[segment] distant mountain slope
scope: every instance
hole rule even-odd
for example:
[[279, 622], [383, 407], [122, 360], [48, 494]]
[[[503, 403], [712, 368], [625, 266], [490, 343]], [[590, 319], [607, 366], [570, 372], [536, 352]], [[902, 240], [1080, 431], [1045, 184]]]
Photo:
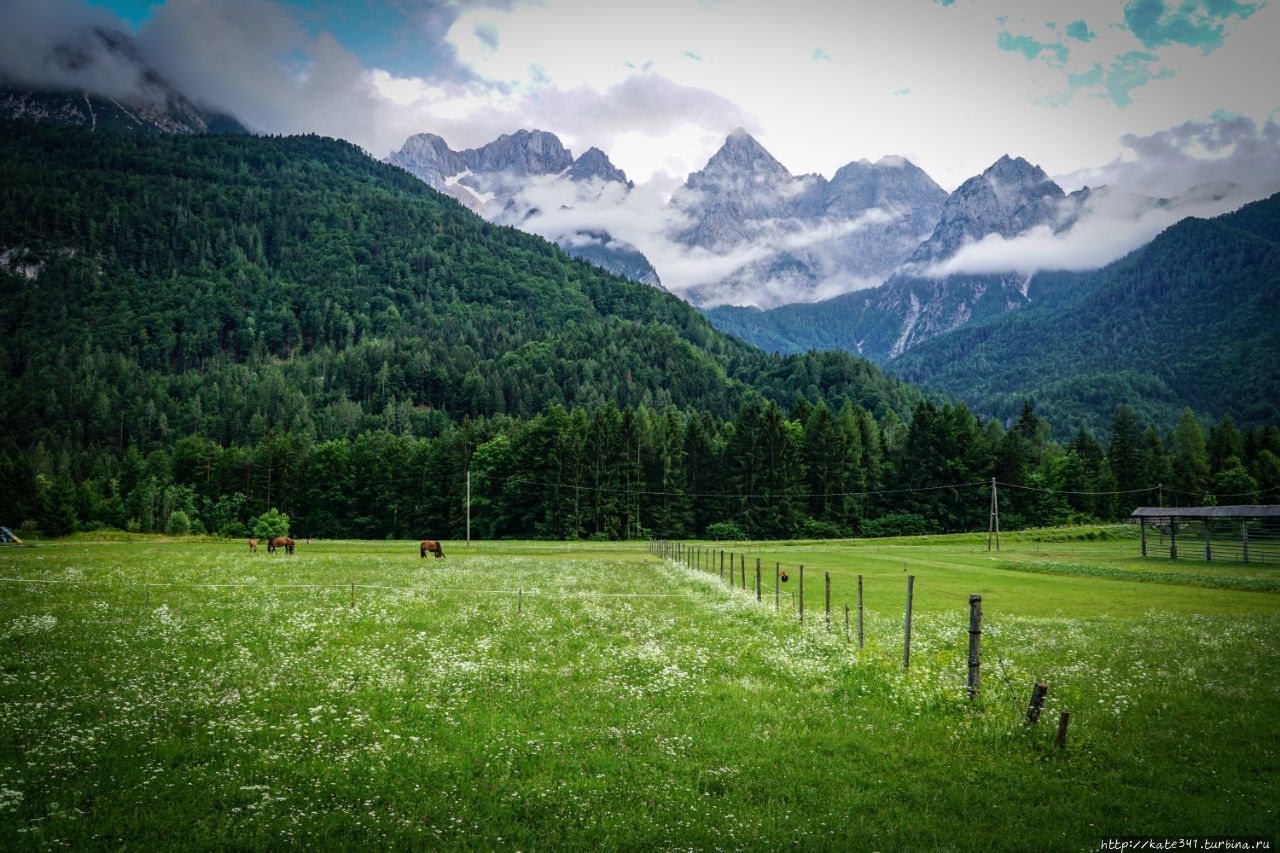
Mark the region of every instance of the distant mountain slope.
[[847, 353], [779, 359], [714, 330], [697, 311], [668, 293], [604, 274], [536, 237], [488, 223], [401, 170], [373, 161], [348, 143], [316, 137], [129, 136], [26, 123], [0, 124], [0, 286], [0, 437], [48, 446], [117, 443], [120, 434], [153, 436], [196, 429], [223, 440], [258, 439], [277, 428], [329, 436], [349, 428], [427, 429], [432, 419], [499, 414], [526, 416], [555, 405], [673, 405], [728, 416], [755, 391], [788, 405], [801, 398], [850, 399], [877, 413], [907, 413], [921, 395]]
[[1280, 418], [1280, 211], [1279, 194], [1213, 220], [1187, 219], [1168, 229], [1147, 246], [1101, 270], [1076, 280], [1075, 296], [966, 327], [923, 343], [893, 361], [893, 372], [904, 379], [958, 395], [979, 410], [1013, 418], [1025, 397], [1035, 398], [1038, 412], [1062, 428], [1081, 425], [1101, 433], [1118, 403], [1127, 403], [1153, 422], [1169, 424], [1184, 405], [1213, 416], [1229, 414], [1241, 425], [1272, 423]]
[[939, 279], [898, 275], [882, 286], [815, 303], [794, 304], [767, 310], [730, 306], [717, 307], [704, 312], [716, 327], [772, 352], [794, 354], [814, 350], [843, 349], [884, 365], [928, 339], [1029, 306], [1059, 306], [1093, 286], [1092, 273], [1049, 271], [1029, 274], [954, 275]]
[[108, 94], [104, 91], [43, 86], [0, 77], [0, 119], [21, 119], [78, 125], [90, 130], [157, 133], [247, 133], [247, 129], [231, 116], [197, 106], [143, 61], [129, 36], [120, 32], [89, 28], [54, 52], [53, 59], [69, 79], [77, 71], [108, 56], [119, 67], [127, 67], [137, 83], [128, 94]]

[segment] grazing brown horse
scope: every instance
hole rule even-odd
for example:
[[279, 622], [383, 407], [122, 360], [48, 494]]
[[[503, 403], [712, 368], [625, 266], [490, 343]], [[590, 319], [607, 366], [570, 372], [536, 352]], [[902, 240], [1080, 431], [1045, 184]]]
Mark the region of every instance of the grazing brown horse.
[[423, 540], [420, 544], [420, 557], [425, 558], [428, 553], [432, 553], [437, 558], [442, 558], [445, 556], [440, 542], [431, 540]]
[[256, 553], [258, 544], [256, 538], [251, 538], [248, 540], [249, 550], [250, 553]]
[[268, 553], [274, 553], [277, 548], [284, 548], [287, 554], [294, 554], [295, 541], [288, 537], [282, 536], [270, 538], [267, 544], [267, 549]]

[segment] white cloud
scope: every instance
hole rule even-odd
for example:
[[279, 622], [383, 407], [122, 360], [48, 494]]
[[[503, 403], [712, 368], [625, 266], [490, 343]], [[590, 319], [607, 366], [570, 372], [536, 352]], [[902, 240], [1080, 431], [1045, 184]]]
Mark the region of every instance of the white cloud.
[[70, 0], [11, 0], [0, 12], [0, 75], [33, 87], [84, 89], [109, 97], [149, 96], [141, 66], [130, 57], [109, 49], [107, 43], [94, 33], [94, 28], [109, 32], [122, 29], [122, 23], [107, 12]]
[[1089, 270], [1099, 268], [1148, 243], [1162, 231], [1186, 217], [1211, 217], [1231, 211], [1264, 195], [1256, 189], [1230, 183], [1202, 184], [1179, 196], [1158, 199], [1119, 189], [1106, 190], [1091, 194], [1078, 219], [1069, 229], [1056, 233], [1049, 226], [1040, 226], [1013, 238], [1004, 238], [994, 234], [963, 247], [956, 255], [923, 273], [935, 277], [964, 273], [993, 273], [1016, 272], [1028, 274], [1043, 270]]

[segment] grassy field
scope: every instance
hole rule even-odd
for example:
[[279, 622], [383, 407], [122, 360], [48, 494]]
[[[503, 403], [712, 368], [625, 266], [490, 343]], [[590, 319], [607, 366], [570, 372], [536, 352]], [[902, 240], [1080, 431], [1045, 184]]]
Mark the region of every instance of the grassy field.
[[[292, 556], [247, 555], [243, 543], [68, 540], [0, 551], [0, 576], [0, 595], [0, 847], [313, 847], [589, 848], [1096, 849], [1100, 838], [1121, 834], [1276, 834], [1280, 824], [1280, 595], [1280, 568], [1137, 558], [1137, 542], [1111, 530], [1090, 541], [1059, 532], [1004, 537], [1001, 553], [987, 553], [983, 537], [939, 537], [842, 543], [756, 543], [724, 547], [765, 567], [765, 602], [704, 572], [653, 557], [634, 544], [445, 543], [446, 560], [420, 560], [415, 543], [316, 542]], [[964, 699], [968, 594], [985, 596], [983, 691], [975, 704]], [[857, 575], [864, 577], [867, 647], [845, 641], [843, 606], [856, 603]], [[1051, 684], [1044, 721], [1034, 729], [1020, 722], [1034, 679]], [[915, 575], [912, 662], [901, 668], [906, 575]], [[836, 625], [829, 632], [822, 620], [824, 571], [831, 573]], [[1062, 707], [1072, 710], [1068, 747], [1053, 746], [1054, 723]], [[778, 612], [771, 596], [775, 561], [792, 574]], [[800, 563], [805, 565], [805, 623], [792, 608]]]

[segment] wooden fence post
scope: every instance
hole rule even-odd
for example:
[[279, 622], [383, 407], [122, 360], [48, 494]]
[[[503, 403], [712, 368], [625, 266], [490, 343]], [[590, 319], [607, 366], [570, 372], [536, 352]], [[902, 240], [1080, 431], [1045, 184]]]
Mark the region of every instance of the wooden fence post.
[[744, 591], [746, 588], [746, 571], [747, 567], [746, 560], [747, 559], [745, 553], [742, 557], [741, 574], [741, 587]]
[[803, 596], [804, 592], [804, 567], [802, 563], [799, 567], [799, 621], [803, 623], [804, 611], [804, 600]]
[[755, 582], [757, 602], [759, 603], [762, 597], [761, 582], [761, 562], [760, 558], [756, 558], [756, 575]]
[[908, 578], [904, 638], [904, 655], [903, 660], [904, 669], [909, 666], [910, 650], [911, 625], [913, 598], [914, 575], [909, 575]]
[[1048, 688], [1046, 684], [1042, 682], [1038, 682], [1033, 685], [1033, 690], [1027, 714], [1026, 723], [1033, 724], [1037, 722], [1042, 711], [1045, 698]]
[[858, 577], [858, 617], [857, 621], [858, 625], [858, 649], [864, 649], [864, 619], [863, 596], [863, 577], [860, 573]]
[[848, 604], [846, 602], [845, 609], [845, 636], [846, 644], [848, 644], [850, 640], [850, 626], [849, 613], [850, 609]]
[[825, 586], [825, 619], [827, 630], [831, 631], [831, 615], [830, 611], [831, 605], [831, 585], [829, 572], [824, 572]]
[[719, 564], [719, 570], [720, 578], [723, 582], [724, 578], [724, 551], [722, 548], [720, 551]]
[[518, 592], [518, 614], [522, 613], [522, 588]]
[[1056, 744], [1059, 749], [1064, 749], [1066, 744], [1066, 739], [1070, 714], [1069, 710], [1065, 709], [1061, 713], [1056, 740]]
[[355, 586], [354, 581], [351, 585], [350, 604], [351, 607], [354, 607], [355, 601]]
[[969, 631], [968, 688], [969, 700], [975, 699], [980, 689], [981, 622], [982, 616], [982, 596], [974, 594], [969, 597], [970, 608]]

